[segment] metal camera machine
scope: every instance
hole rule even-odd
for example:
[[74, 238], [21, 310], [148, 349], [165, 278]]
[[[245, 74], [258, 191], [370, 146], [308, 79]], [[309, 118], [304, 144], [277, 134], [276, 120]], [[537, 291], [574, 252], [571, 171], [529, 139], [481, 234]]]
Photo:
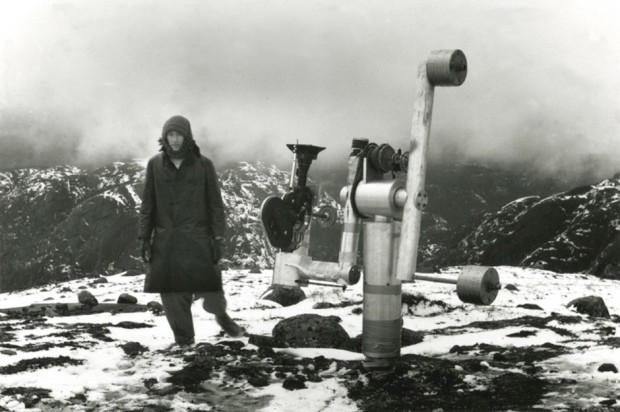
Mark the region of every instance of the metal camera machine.
[[[424, 189], [434, 90], [434, 86], [460, 86], [464, 81], [468, 70], [465, 55], [459, 50], [432, 51], [430, 57], [420, 67], [418, 73], [419, 90], [414, 112], [409, 152], [396, 151], [387, 144], [378, 145], [365, 139], [353, 139], [348, 165], [347, 185], [341, 190], [340, 200], [343, 205], [343, 225], [338, 262], [315, 261], [309, 256], [310, 224], [313, 218], [325, 224], [333, 224], [336, 220], [336, 211], [328, 206], [314, 209], [315, 195], [307, 184], [308, 171], [312, 162], [324, 148], [310, 145], [296, 144], [287, 145], [293, 153], [293, 164], [289, 191], [281, 197], [272, 196], [264, 200], [261, 209], [261, 218], [268, 240], [281, 251], [276, 254], [272, 284], [294, 288], [314, 284], [339, 286], [356, 284], [364, 272], [362, 349], [369, 367], [387, 367], [400, 355], [402, 322], [401, 309], [401, 284], [418, 280], [455, 284], [458, 296], [464, 302], [489, 306], [494, 300], [500, 288], [499, 275], [493, 267], [466, 266], [458, 278], [415, 274], [421, 217], [428, 203], [428, 197]], [[357, 262], [358, 250], [363, 225], [363, 267]]]

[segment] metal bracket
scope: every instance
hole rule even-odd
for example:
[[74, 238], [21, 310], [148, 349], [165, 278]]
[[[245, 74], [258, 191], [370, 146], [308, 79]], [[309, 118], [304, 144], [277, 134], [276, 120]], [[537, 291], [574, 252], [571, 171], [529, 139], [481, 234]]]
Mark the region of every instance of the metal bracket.
[[423, 190], [418, 192], [415, 195], [415, 206], [418, 210], [423, 211], [425, 210], [428, 204], [428, 197], [427, 192]]

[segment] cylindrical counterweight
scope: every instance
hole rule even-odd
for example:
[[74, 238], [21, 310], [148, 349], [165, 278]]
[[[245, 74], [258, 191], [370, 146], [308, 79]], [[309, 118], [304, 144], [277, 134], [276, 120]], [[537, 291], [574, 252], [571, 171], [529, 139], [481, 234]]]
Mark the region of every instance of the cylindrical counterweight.
[[398, 241], [400, 234], [400, 222], [376, 221], [365, 223], [364, 232], [364, 286], [362, 350], [368, 361], [372, 362], [376, 360], [383, 361], [400, 356], [402, 322], [401, 313], [401, 283], [396, 277], [394, 272], [395, 260], [395, 252], [398, 247]]
[[464, 53], [460, 50], [436, 50], [431, 52], [426, 64], [427, 75], [429, 83], [434, 86], [459, 86], [464, 82], [467, 74], [467, 61]]

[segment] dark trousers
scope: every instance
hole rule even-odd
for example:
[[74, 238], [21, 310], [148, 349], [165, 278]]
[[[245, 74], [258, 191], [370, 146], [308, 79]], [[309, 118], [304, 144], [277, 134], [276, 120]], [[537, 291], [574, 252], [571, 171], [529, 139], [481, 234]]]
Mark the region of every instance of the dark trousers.
[[160, 294], [166, 317], [173, 332], [177, 344], [188, 344], [194, 342], [194, 329], [191, 308], [194, 296], [198, 298], [203, 298], [203, 309], [217, 317], [225, 314], [227, 303], [224, 292], [210, 292], [196, 293], [186, 292], [164, 293]]

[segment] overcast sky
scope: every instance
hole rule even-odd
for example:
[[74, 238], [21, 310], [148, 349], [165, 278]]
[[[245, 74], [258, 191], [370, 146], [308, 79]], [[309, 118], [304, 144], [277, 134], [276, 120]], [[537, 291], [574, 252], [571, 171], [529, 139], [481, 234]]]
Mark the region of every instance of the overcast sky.
[[326, 146], [317, 163], [329, 167], [345, 163], [352, 138], [361, 137], [407, 150], [417, 86], [417, 67], [435, 49], [462, 49], [468, 58], [468, 77], [461, 87], [436, 89], [431, 142], [433, 161], [476, 161], [490, 163], [533, 165], [541, 170], [567, 174], [591, 172], [604, 176], [620, 170], [620, 27], [620, 1], [564, 0], [401, 0], [184, 0], [180, 1], [74, 0], [0, 0], [0, 169], [61, 163], [98, 163], [134, 157], [146, 158], [155, 153], [163, 122], [172, 115], [183, 114], [191, 120], [194, 133], [204, 153], [221, 166], [232, 160], [267, 160], [288, 167], [291, 158], [284, 144], [296, 142]]

